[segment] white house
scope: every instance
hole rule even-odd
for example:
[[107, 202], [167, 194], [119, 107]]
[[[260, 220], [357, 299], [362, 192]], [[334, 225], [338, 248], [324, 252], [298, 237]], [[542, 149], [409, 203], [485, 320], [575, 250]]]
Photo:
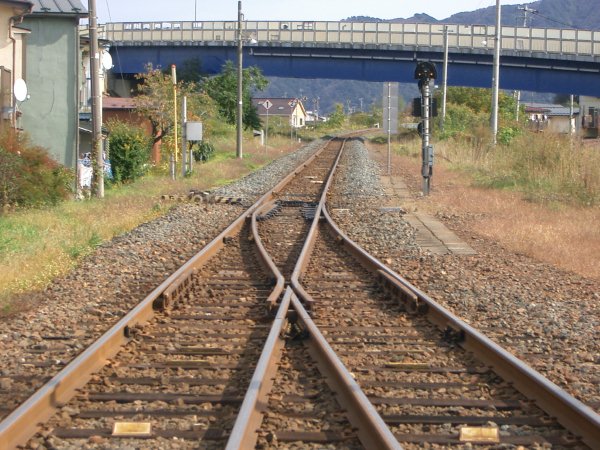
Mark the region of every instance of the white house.
[[277, 116], [286, 118], [291, 127], [296, 128], [302, 128], [306, 126], [307, 117], [307, 113], [301, 100], [297, 98], [252, 98], [252, 103], [257, 109], [259, 116], [263, 119], [267, 116]]

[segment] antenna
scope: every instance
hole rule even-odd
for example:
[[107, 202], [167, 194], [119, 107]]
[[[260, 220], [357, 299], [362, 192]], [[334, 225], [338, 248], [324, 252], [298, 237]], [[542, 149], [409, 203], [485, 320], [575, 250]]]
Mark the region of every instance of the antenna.
[[20, 79], [15, 80], [14, 87], [13, 87], [15, 99], [20, 102], [21, 102], [27, 99], [28, 90], [27, 87], [26, 83], [23, 79], [19, 78]]

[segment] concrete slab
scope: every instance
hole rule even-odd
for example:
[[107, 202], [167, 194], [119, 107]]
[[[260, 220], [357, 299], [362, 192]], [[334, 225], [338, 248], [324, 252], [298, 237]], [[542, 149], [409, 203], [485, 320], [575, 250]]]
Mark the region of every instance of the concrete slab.
[[[439, 221], [431, 216], [422, 212], [408, 212], [403, 216], [409, 224], [415, 229], [417, 244], [422, 248], [429, 251], [434, 254], [442, 255], [446, 254], [465, 255], [473, 255], [477, 253], [466, 243]], [[406, 185], [400, 178], [386, 175], [381, 175], [381, 181], [382, 185], [385, 189], [389, 204], [384, 208], [388, 210], [397, 210], [398, 208], [410, 211], [410, 204], [413, 200]]]

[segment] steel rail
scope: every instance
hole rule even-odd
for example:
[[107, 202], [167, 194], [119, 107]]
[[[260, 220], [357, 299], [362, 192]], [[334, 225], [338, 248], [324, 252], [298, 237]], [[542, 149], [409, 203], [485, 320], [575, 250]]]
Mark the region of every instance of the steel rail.
[[[340, 404], [347, 410], [349, 420], [357, 429], [358, 437], [366, 448], [389, 449], [398, 450], [402, 448], [391, 431], [320, 332], [289, 286], [278, 311], [278, 319], [271, 331], [245, 397], [226, 448], [230, 450], [239, 449], [254, 449], [257, 439], [257, 430], [261, 422], [263, 413], [258, 409], [261, 403], [266, 404], [266, 398], [273, 384], [273, 380], [268, 377], [274, 373], [276, 362], [280, 356], [280, 351], [284, 344], [280, 334], [289, 305], [290, 298], [299, 320], [309, 332], [308, 346], [317, 359], [321, 370], [334, 385], [332, 389], [337, 393]], [[329, 173], [310, 230], [315, 229], [320, 219], [320, 212], [324, 205], [329, 187], [344, 149], [345, 140]], [[252, 216], [253, 237], [263, 249], [256, 225], [256, 217], [260, 210], [256, 210]], [[266, 210], [272, 205], [262, 207]]]
[[[93, 373], [101, 369], [109, 359], [115, 356], [123, 346], [127, 344], [135, 333], [137, 328], [154, 317], [154, 310], [167, 308], [175, 296], [188, 289], [191, 276], [223, 247], [227, 237], [236, 235], [240, 231], [248, 217], [263, 204], [268, 201], [326, 149], [328, 141], [318, 150], [281, 180], [275, 187], [268, 191], [236, 219], [212, 241], [165, 280], [137, 305], [43, 386], [0, 422], [0, 449], [11, 449], [24, 445], [53, 414], [59, 408], [68, 402], [90, 379]], [[281, 293], [273, 291], [267, 302], [274, 303]], [[283, 285], [274, 273], [276, 288], [283, 290]], [[265, 261], [264, 256], [260, 258]]]
[[287, 316], [293, 291], [288, 287], [280, 304], [275, 319], [251, 380], [226, 446], [226, 450], [254, 449], [258, 438], [256, 431], [260, 426], [263, 417], [260, 407], [266, 404], [266, 398], [273, 385], [277, 367], [285, 342], [281, 335], [287, 320]]
[[299, 280], [300, 276], [306, 268], [316, 241], [318, 226], [325, 204], [328, 192], [332, 182], [336, 170], [343, 153], [346, 141], [345, 140], [331, 170], [327, 180], [323, 188], [320, 200], [315, 211], [315, 217], [306, 238], [305, 244], [299, 256], [297, 263], [291, 276], [290, 283], [296, 294], [302, 298], [305, 302], [307, 309], [311, 310], [314, 306], [314, 301], [310, 295], [305, 291]]
[[308, 342], [309, 347], [318, 360], [320, 368], [335, 385], [335, 391], [338, 395], [338, 400], [347, 410], [350, 422], [357, 427], [357, 433], [361, 442], [367, 449], [394, 449], [399, 450], [403, 448], [393, 434], [343, 363], [331, 347], [295, 294], [292, 298], [292, 305], [298, 314], [298, 318], [310, 336]]
[[576, 399], [500, 346], [446, 309], [363, 249], [349, 238], [337, 225], [324, 206], [323, 213], [326, 223], [338, 238], [338, 243], [342, 245], [369, 269], [382, 277], [384, 284], [397, 292], [398, 298], [407, 303], [413, 311], [427, 315], [428, 319], [442, 330], [451, 332], [463, 348], [472, 352], [483, 362], [489, 365], [500, 377], [514, 384], [515, 388], [527, 397], [535, 401], [538, 406], [593, 449], [600, 449], [600, 416], [580, 401]]

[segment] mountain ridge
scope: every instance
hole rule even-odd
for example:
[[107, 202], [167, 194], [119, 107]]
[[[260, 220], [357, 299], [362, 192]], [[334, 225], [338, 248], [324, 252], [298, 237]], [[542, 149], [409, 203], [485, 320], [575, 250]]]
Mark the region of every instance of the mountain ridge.
[[[321, 80], [311, 80], [276, 78], [270, 78], [271, 84], [260, 96], [284, 97], [291, 96], [307, 97], [307, 110], [316, 107], [316, 98], [319, 97], [319, 112], [324, 113], [333, 111], [335, 103], [341, 103], [353, 110], [367, 111], [374, 105], [381, 104], [382, 84], [359, 81]], [[502, 24], [508, 26], [523, 26], [523, 11], [519, 10], [519, 6], [534, 10], [536, 13], [528, 13], [528, 27], [571, 28], [594, 30], [600, 30], [600, 0], [540, 0], [520, 5], [502, 5]], [[495, 5], [473, 11], [458, 13], [440, 21], [426, 14], [417, 14], [409, 18], [382, 19], [366, 16], [353, 16], [342, 21], [373, 22], [421, 23], [493, 25], [495, 21]], [[419, 94], [415, 84], [402, 84], [401, 93], [406, 101]], [[551, 101], [552, 94], [529, 94], [528, 101]]]
[[[502, 24], [506, 26], [524, 26], [525, 19], [527, 27], [548, 28], [570, 28], [592, 30], [600, 30], [600, 7], [597, 0], [540, 0], [520, 5], [502, 5]], [[413, 23], [464, 24], [491, 25], [495, 24], [496, 6], [490, 6], [471, 11], [457, 13], [447, 18], [439, 20], [427, 14], [421, 13], [408, 18], [383, 19], [366, 16], [353, 16], [341, 21]], [[524, 16], [524, 12], [518, 8], [525, 6], [533, 11]]]

